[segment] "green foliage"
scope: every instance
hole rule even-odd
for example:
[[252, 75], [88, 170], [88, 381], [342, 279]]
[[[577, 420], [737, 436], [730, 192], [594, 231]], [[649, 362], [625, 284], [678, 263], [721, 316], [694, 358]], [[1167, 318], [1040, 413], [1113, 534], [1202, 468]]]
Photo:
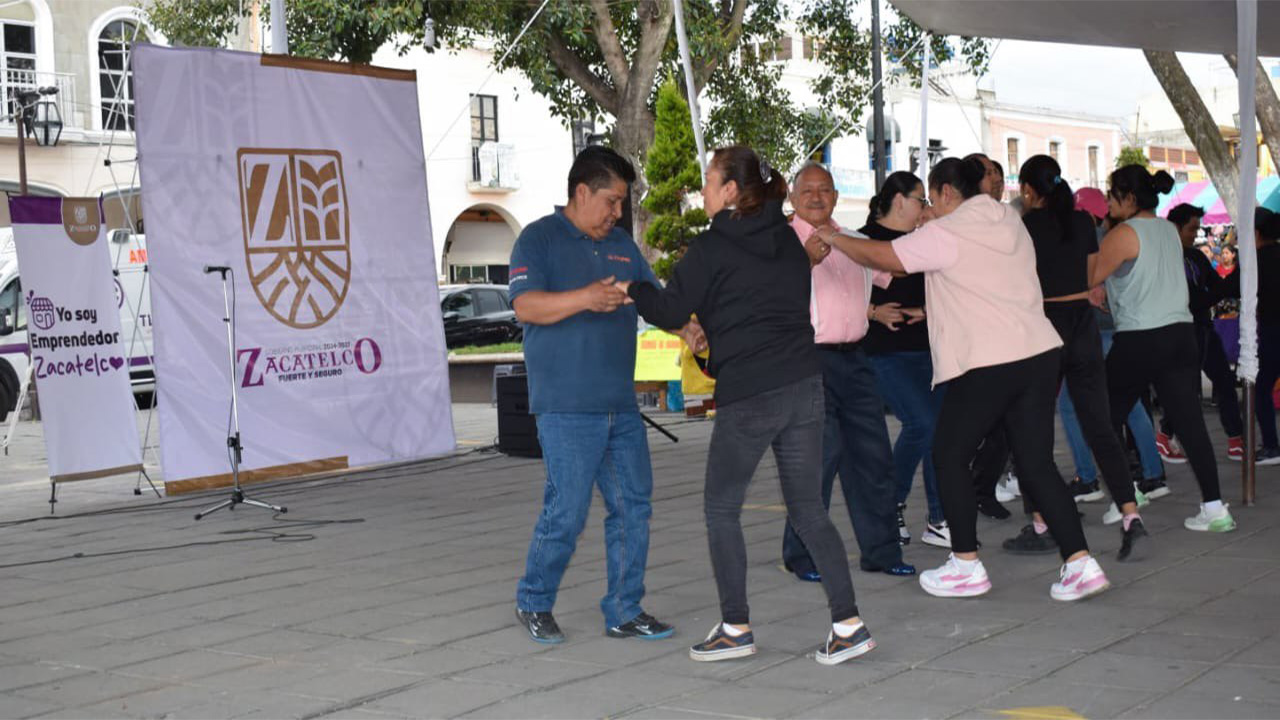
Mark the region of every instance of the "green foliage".
[[[516, 39], [539, 5], [535, 0], [289, 0], [289, 37], [293, 55], [368, 62], [379, 47], [392, 42], [401, 53], [422, 43], [426, 18], [434, 20], [438, 45], [451, 51], [474, 46], [481, 38], [490, 43], [498, 69], [519, 71], [538, 94], [548, 99], [552, 112], [567, 123], [584, 118], [614, 119], [613, 145], [631, 157], [641, 158], [654, 135], [658, 77], [683, 77], [673, 31], [656, 46], [661, 55], [652, 76], [634, 77], [647, 35], [670, 21], [668, 0], [552, 0], [518, 43]], [[772, 164], [784, 170], [796, 166], [810, 148], [831, 131], [856, 127], [870, 96], [870, 36], [858, 20], [861, 0], [686, 0], [685, 11], [697, 90], [706, 90], [711, 109], [706, 118], [708, 145], [747, 144], [759, 150]], [[250, 12], [248, 0], [149, 0], [147, 8], [156, 27], [177, 43], [220, 46], [236, 29], [241, 15]], [[783, 64], [772, 61], [772, 51], [790, 20], [818, 53], [819, 75], [810, 83], [817, 99], [815, 107], [802, 107], [781, 88]], [[912, 78], [919, 75], [919, 50], [907, 54], [923, 30], [882, 1], [887, 23], [884, 29], [887, 72], [896, 60]], [[982, 72], [990, 56], [987, 41], [961, 38], [957, 48], [943, 36], [931, 39], [933, 56], [945, 61], [959, 54], [972, 69]], [[622, 84], [644, 83], [638, 91]], [[266, 1], [260, 12], [269, 17]], [[619, 64], [626, 74], [614, 74]]]
[[[165, 35], [174, 45], [189, 46], [218, 46], [238, 29], [240, 0], [212, 0], [196, 3], [179, 0], [154, 0], [145, 6], [151, 23]], [[137, 0], [136, 5], [142, 9], [142, 0]]]
[[1150, 162], [1142, 149], [1131, 146], [1124, 146], [1121, 150], [1116, 159], [1116, 169], [1129, 165], [1136, 164], [1145, 167], [1150, 167]]
[[698, 161], [689, 108], [676, 82], [670, 78], [659, 87], [655, 111], [655, 138], [647, 154], [644, 171], [650, 187], [641, 205], [653, 215], [644, 235], [645, 242], [663, 254], [654, 264], [655, 273], [661, 278], [666, 279], [690, 240], [708, 224], [706, 213], [700, 208], [684, 209], [684, 200], [689, 193], [699, 191], [703, 185]]

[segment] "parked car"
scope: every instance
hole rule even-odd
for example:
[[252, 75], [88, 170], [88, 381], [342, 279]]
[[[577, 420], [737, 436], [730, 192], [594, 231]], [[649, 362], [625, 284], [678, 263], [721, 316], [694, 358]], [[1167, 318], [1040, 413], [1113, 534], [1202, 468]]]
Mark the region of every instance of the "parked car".
[[453, 285], [440, 287], [441, 306], [447, 347], [481, 346], [522, 341], [522, 330], [508, 299], [508, 288], [504, 285]]

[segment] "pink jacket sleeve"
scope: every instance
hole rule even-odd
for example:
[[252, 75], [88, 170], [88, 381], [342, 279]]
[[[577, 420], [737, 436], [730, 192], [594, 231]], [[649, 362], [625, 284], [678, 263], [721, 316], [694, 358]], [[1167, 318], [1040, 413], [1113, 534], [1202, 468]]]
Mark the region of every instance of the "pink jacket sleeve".
[[952, 266], [959, 258], [959, 239], [935, 221], [929, 223], [917, 230], [893, 241], [892, 246], [907, 273], [940, 271]]

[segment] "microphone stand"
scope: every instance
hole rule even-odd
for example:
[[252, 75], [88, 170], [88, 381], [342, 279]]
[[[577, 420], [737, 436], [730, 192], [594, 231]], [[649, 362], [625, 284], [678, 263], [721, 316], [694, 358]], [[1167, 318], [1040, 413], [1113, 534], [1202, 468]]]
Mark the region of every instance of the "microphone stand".
[[[232, 311], [231, 294], [228, 288], [228, 277], [231, 273], [231, 268], [227, 266], [204, 266], [205, 274], [220, 273], [224, 298], [224, 315], [223, 320], [226, 326], [230, 375], [232, 429], [226, 441], [232, 460], [233, 486], [230, 497], [222, 502], [199, 512], [194, 516], [197, 521], [210, 514], [224, 508], [234, 510], [236, 506], [242, 504], [271, 510], [277, 513], [287, 513], [287, 507], [277, 506], [246, 496], [241, 487], [239, 473], [239, 467], [242, 461], [242, 449], [238, 413], [235, 348], [234, 315]], [[230, 280], [234, 288], [234, 276]]]

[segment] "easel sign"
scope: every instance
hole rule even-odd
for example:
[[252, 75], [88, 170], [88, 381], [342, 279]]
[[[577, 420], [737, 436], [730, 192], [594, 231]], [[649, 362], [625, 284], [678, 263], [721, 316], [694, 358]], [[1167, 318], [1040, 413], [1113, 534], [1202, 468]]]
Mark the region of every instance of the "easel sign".
[[10, 209], [27, 313], [33, 378], [39, 389], [50, 477], [53, 484], [142, 471], [142, 460], [121, 325], [100, 203], [96, 198], [54, 198], [10, 197]]

